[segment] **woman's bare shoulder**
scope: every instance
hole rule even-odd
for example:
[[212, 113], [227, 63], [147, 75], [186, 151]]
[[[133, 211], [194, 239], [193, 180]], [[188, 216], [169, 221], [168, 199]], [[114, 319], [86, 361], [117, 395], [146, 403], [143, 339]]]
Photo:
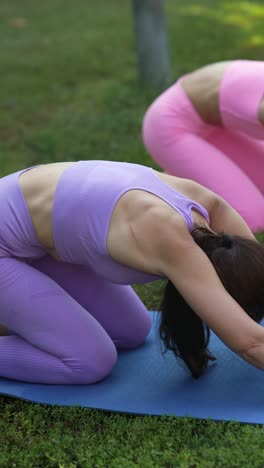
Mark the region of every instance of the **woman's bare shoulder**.
[[208, 211], [209, 215], [214, 207], [216, 202], [220, 198], [217, 194], [198, 183], [192, 180], [178, 177], [155, 171], [156, 175], [165, 183], [175, 190], [183, 194], [183, 195], [201, 205]]

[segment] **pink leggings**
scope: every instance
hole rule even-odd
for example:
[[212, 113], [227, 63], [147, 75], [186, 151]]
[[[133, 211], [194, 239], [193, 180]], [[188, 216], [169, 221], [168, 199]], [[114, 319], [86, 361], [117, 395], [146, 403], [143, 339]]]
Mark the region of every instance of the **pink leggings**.
[[234, 61], [228, 66], [221, 85], [219, 101], [220, 110], [224, 127], [216, 126], [205, 123], [196, 111], [183, 89], [180, 80], [168, 89], [154, 101], [145, 114], [143, 125], [143, 138], [145, 146], [156, 162], [167, 172], [173, 175], [194, 180], [215, 192], [227, 200], [243, 217], [254, 232], [262, 230], [264, 226], [264, 127], [258, 119], [258, 113], [260, 102], [264, 94], [264, 62], [250, 61]]

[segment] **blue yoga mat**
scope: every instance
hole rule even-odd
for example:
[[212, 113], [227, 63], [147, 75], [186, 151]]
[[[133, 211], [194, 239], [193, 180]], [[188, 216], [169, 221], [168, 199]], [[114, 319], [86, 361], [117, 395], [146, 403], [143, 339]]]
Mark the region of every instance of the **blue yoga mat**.
[[234, 420], [250, 423], [264, 423], [264, 372], [248, 364], [232, 352], [212, 333], [210, 349], [218, 359], [210, 365], [204, 376], [197, 380], [192, 379], [187, 370], [178, 364], [172, 352], [168, 352], [164, 357], [160, 351], [160, 341], [157, 335], [157, 316], [156, 312], [150, 312], [153, 320], [153, 326], [145, 344], [138, 349], [120, 352], [117, 364], [111, 375], [102, 382], [92, 385], [58, 385], [32, 384], [4, 379], [0, 379], [0, 394], [11, 396], [43, 404], [53, 404], [66, 406], [74, 405], [116, 412], [155, 415], [166, 415], [187, 416], [206, 419], [210, 418], [216, 420]]

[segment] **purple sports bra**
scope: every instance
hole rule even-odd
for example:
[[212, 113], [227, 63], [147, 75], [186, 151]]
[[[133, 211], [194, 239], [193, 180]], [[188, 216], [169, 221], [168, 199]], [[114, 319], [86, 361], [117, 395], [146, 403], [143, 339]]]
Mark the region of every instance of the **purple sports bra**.
[[191, 210], [195, 208], [209, 223], [209, 216], [204, 207], [173, 189], [160, 180], [151, 168], [131, 163], [91, 160], [93, 161], [78, 161], [64, 171], [58, 183], [55, 196], [52, 218], [53, 228], [53, 237], [56, 249], [61, 259], [66, 262], [86, 265], [111, 282], [122, 284], [147, 283], [160, 278], [155, 275], [151, 275], [125, 266], [117, 262], [110, 257], [107, 250], [107, 235], [112, 212], [118, 200], [125, 192], [135, 189], [144, 190], [157, 196], [166, 202], [184, 217], [191, 232], [193, 225]]

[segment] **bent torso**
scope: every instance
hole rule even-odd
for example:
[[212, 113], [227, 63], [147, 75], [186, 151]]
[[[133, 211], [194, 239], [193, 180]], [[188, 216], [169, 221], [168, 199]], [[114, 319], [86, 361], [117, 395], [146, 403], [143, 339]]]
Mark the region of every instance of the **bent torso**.
[[[38, 240], [46, 251], [57, 260], [60, 260], [54, 244], [52, 229], [52, 215], [54, 199], [57, 185], [60, 178], [65, 169], [75, 163], [73, 162], [58, 163], [48, 164], [33, 168], [23, 173], [19, 177], [19, 183], [27, 204], [31, 218]], [[138, 219], [144, 220], [144, 223], [148, 224], [147, 215], [152, 216], [151, 208], [160, 207], [163, 211], [166, 210], [177, 219], [182, 223], [182, 216], [178, 213], [165, 202], [156, 196], [142, 190], [131, 190], [123, 194], [115, 206], [111, 218], [107, 239], [107, 245], [109, 254], [116, 260], [122, 260], [122, 250], [127, 251], [135, 246], [135, 240], [130, 228], [132, 223], [136, 224]], [[211, 192], [198, 184], [186, 179], [182, 179], [155, 171], [156, 175], [166, 184], [191, 199], [204, 206], [210, 215], [212, 204], [212, 199]], [[195, 224], [200, 224], [206, 220], [197, 212], [193, 210], [193, 216]]]

